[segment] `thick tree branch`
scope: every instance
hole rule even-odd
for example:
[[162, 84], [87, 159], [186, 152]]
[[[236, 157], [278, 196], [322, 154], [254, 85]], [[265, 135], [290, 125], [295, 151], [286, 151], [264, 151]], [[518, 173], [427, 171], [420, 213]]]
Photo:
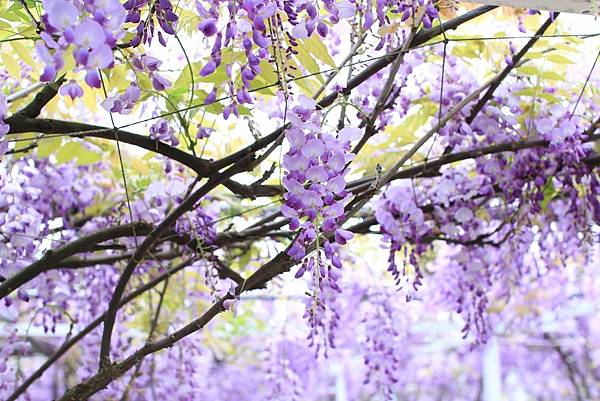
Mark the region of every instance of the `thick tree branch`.
[[152, 230], [136, 250], [130, 261], [125, 268], [116, 286], [112, 297], [109, 306], [104, 324], [104, 329], [101, 343], [100, 360], [100, 370], [102, 370], [110, 364], [110, 357], [109, 357], [111, 338], [119, 303], [131, 276], [136, 267], [144, 258], [146, 254], [154, 244], [183, 214], [192, 209], [199, 200], [217, 186], [220, 185], [232, 176], [243, 171], [253, 164], [253, 158], [242, 158], [223, 173], [219, 173], [210, 178], [206, 183], [187, 198], [165, 217], [165, 219]]
[[[48, 251], [42, 258], [26, 267], [0, 284], [0, 299], [5, 297], [25, 283], [31, 280], [40, 274], [56, 267], [56, 264], [71, 256], [76, 254], [93, 250], [96, 245], [105, 241], [122, 237], [128, 237], [132, 235], [132, 224], [127, 224], [108, 228], [70, 242], [54, 250]], [[136, 223], [134, 227], [138, 235], [143, 235], [151, 229], [151, 225], [144, 223]]]
[[[44, 85], [31, 102], [21, 110], [6, 120], [8, 122], [13, 120], [19, 120], [25, 118], [36, 118], [40, 114], [42, 109], [56, 96], [60, 87], [65, 81], [64, 76], [61, 76], [54, 82]], [[23, 94], [27, 94], [31, 92], [22, 91]]]
[[21, 116], [17, 113], [4, 121], [10, 126], [9, 134], [13, 134], [31, 132], [37, 132], [45, 134], [66, 134], [76, 137], [92, 137], [105, 139], [116, 140], [118, 135], [119, 141], [140, 147], [149, 151], [161, 154], [190, 168], [201, 177], [207, 177], [211, 172], [209, 161], [196, 157], [181, 150], [170, 146], [163, 142], [154, 140], [149, 137], [136, 134], [126, 131], [82, 123], [51, 119], [30, 118]]
[[[53, 269], [76, 269], [100, 265], [106, 265], [131, 258], [133, 254], [132, 252], [127, 252], [120, 254], [85, 258], [71, 257], [65, 259], [55, 265]], [[152, 255], [153, 259], [160, 260], [166, 260], [173, 259], [181, 255], [180, 252], [170, 251], [169, 252], [155, 253]]]
[[[224, 310], [223, 303], [226, 299], [231, 299], [232, 295], [228, 294], [218, 301], [201, 316], [173, 333], [159, 340], [148, 343], [129, 357], [117, 363], [109, 365], [92, 377], [68, 390], [59, 401], [79, 401], [86, 400], [101, 389], [106, 387], [110, 383], [124, 374], [138, 363], [146, 356], [172, 346], [182, 339], [203, 328], [217, 315]], [[277, 275], [282, 273], [295, 264], [288, 255], [283, 252], [262, 267], [247, 280], [244, 287], [244, 291], [260, 287]], [[241, 290], [241, 285], [237, 288], [238, 294]]]
[[[516, 152], [523, 150], [537, 148], [545, 148], [550, 145], [550, 141], [544, 140], [533, 140], [522, 142], [508, 142], [500, 143], [480, 148], [444, 155], [433, 161], [420, 163], [416, 165], [406, 168], [394, 174], [391, 180], [414, 178], [421, 176], [429, 176], [429, 173], [439, 171], [440, 167], [459, 161], [478, 158], [487, 155], [496, 154], [506, 152]], [[375, 179], [375, 177], [368, 177], [353, 182], [348, 185], [348, 190], [353, 192], [367, 189]], [[596, 165], [599, 156], [591, 156], [582, 160], [586, 164], [592, 167]], [[591, 135], [583, 142], [592, 142], [600, 140], [600, 135]]]
[[[77, 334], [63, 343], [54, 353], [51, 357], [47, 360], [30, 376], [8, 397], [6, 401], [15, 401], [37, 380], [55, 363], [83, 338], [101, 324], [105, 318], [106, 312], [96, 318]], [[192, 263], [195, 259], [187, 259], [171, 269], [168, 270], [137, 289], [123, 298], [119, 305], [120, 308], [156, 286], [174, 274], [180, 271]]]

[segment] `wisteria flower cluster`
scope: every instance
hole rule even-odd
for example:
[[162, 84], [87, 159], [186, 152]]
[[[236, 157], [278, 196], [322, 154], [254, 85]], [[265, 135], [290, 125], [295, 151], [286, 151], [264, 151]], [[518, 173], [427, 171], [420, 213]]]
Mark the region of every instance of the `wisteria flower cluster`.
[[[388, 269], [398, 283], [412, 283], [411, 297], [422, 282], [423, 273], [418, 259], [434, 248], [434, 241], [447, 241], [451, 256], [437, 255], [448, 267], [442, 270], [447, 284], [443, 290], [447, 302], [465, 319], [464, 334], [474, 333], [478, 342], [485, 342], [489, 336], [488, 308], [492, 299], [510, 297], [512, 284], [531, 274], [539, 274], [539, 263], [549, 269], [562, 267], [575, 252], [581, 252], [585, 239], [593, 237], [589, 222], [598, 220], [600, 205], [598, 201], [599, 188], [597, 175], [581, 161], [592, 153], [585, 132], [588, 123], [572, 117], [568, 110], [556, 105], [540, 113], [534, 123], [524, 119], [524, 131], [534, 130], [537, 137], [548, 142], [548, 148], [524, 150], [516, 154], [499, 152], [492, 157], [475, 158], [476, 174], [456, 167], [442, 171], [438, 178], [420, 180], [420, 184], [409, 183], [390, 185], [383, 197], [374, 203], [375, 215], [390, 251]], [[444, 135], [453, 135], [446, 144], [467, 150], [473, 147], [515, 141], [515, 137], [528, 135], [514, 130], [519, 114], [524, 112], [522, 106], [508, 91], [501, 94], [512, 107], [510, 116], [491, 105], [469, 126], [453, 120]], [[396, 257], [399, 251], [403, 255], [402, 270], [398, 269]], [[554, 226], [546, 221], [555, 221]]]
[[[300, 229], [300, 235], [287, 253], [297, 260], [302, 260], [306, 254], [307, 245], [322, 235], [332, 235], [338, 244], [344, 245], [353, 235], [336, 224], [344, 218], [344, 206], [348, 199], [348, 194], [345, 188], [345, 175], [349, 172], [346, 166], [355, 156], [350, 152], [350, 141], [360, 138], [360, 129], [347, 127], [339, 131], [336, 136], [321, 131], [320, 121], [321, 115], [316, 110], [316, 102], [302, 95], [299, 98], [299, 104], [293, 107], [290, 118], [291, 126], [285, 134], [291, 148], [284, 156], [283, 165], [286, 170], [283, 184], [287, 191], [284, 195], [285, 202], [282, 208], [283, 215], [291, 219], [290, 228], [294, 230]], [[325, 241], [322, 246], [335, 265], [339, 264], [329, 247], [329, 242]], [[298, 273], [300, 277], [306, 269], [312, 270], [312, 266], [307, 262]]]
[[107, 97], [101, 104], [103, 108], [112, 113], [129, 114], [132, 112], [133, 108], [140, 98], [141, 93], [139, 87], [135, 84], [132, 83], [122, 94], [117, 94]]
[[[288, 251], [288, 255], [299, 261], [305, 259], [296, 274], [297, 279], [301, 277], [307, 272], [311, 272], [313, 279], [314, 301], [306, 313], [314, 329], [317, 322], [318, 310], [324, 310], [324, 306], [318, 296], [319, 291], [323, 291], [323, 283], [326, 278], [328, 286], [335, 291], [341, 291], [337, 283], [342, 265], [335, 249], [337, 245], [345, 245], [354, 235], [338, 225], [344, 218], [344, 207], [349, 199], [349, 195], [345, 188], [346, 182], [344, 177], [348, 173], [347, 164], [355, 157], [351, 152], [350, 141], [360, 138], [361, 132], [358, 128], [346, 127], [339, 131], [336, 136], [323, 132], [320, 124], [321, 114], [316, 111], [316, 101], [301, 95], [290, 116], [291, 124], [285, 135], [291, 148], [283, 157], [285, 172], [283, 184], [286, 189], [282, 211], [283, 215], [290, 218], [290, 229], [299, 231], [298, 236]], [[307, 248], [313, 241], [316, 245], [315, 255], [307, 257]], [[334, 243], [330, 243], [330, 237], [334, 238]]]
[[78, 67], [82, 70], [86, 71], [85, 80], [90, 87], [101, 88], [99, 69], [111, 67], [114, 63], [113, 51], [118, 41], [125, 34], [122, 27], [126, 17], [125, 9], [118, 0], [77, 2], [65, 0], [45, 0], [44, 5], [45, 13], [42, 17], [44, 24], [44, 30], [41, 34], [42, 40], [36, 43], [36, 50], [39, 57], [45, 64], [45, 69], [40, 79], [47, 82], [54, 80], [58, 72], [64, 65], [65, 52], [72, 47], [72, 55]]
[[[136, 47], [142, 44], [151, 44], [154, 36], [155, 30], [158, 32], [158, 38], [159, 42], [162, 46], [166, 46], [166, 39], [163, 32], [169, 35], [174, 35], [179, 17], [173, 11], [172, 3], [168, 0], [161, 0], [156, 2], [145, 0], [127, 0], [123, 5], [127, 12], [125, 22], [137, 24], [135, 37], [129, 42], [131, 46]], [[155, 21], [157, 21], [161, 30], [157, 30]]]
[[[30, 166], [24, 159], [4, 166], [0, 180], [0, 229], [4, 236], [0, 244], [0, 276], [7, 277], [16, 273], [33, 261], [38, 253], [48, 245], [44, 243], [44, 239], [53, 232], [55, 225], [62, 227], [63, 235], [61, 241], [70, 239], [79, 232], [77, 217], [96, 201], [97, 197], [104, 194], [108, 183], [101, 171], [107, 167], [97, 166], [93, 173], [86, 168], [80, 168], [73, 163], [56, 166], [46, 160], [38, 161]], [[74, 290], [57, 278], [56, 272], [50, 272], [46, 278], [40, 280], [37, 286], [24, 286], [16, 293], [20, 299], [26, 301], [34, 294], [45, 302], [58, 299], [57, 292]], [[105, 228], [105, 219], [89, 220], [81, 229]], [[66, 274], [66, 282], [71, 282], [76, 278]], [[12, 302], [11, 297], [4, 299], [8, 303]], [[30, 290], [35, 287], [35, 291]]]
[[173, 127], [169, 125], [169, 123], [166, 119], [160, 118], [151, 126], [149, 130], [150, 134], [150, 138], [170, 144], [175, 147], [179, 144], [179, 140], [175, 134], [175, 131]]
[[161, 75], [157, 72], [162, 63], [162, 61], [158, 59], [147, 54], [142, 54], [142, 55], [134, 57], [132, 61], [134, 67], [136, 71], [143, 73], [147, 73], [150, 77], [153, 88], [158, 91], [164, 90], [169, 88], [171, 84], [168, 79]]

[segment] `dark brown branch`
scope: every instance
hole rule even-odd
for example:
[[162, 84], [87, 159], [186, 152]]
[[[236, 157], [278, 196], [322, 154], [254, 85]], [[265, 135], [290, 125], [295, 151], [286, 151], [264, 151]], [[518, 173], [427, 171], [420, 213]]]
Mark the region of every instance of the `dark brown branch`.
[[38, 146], [37, 143], [32, 143], [22, 148], [16, 149], [11, 149], [5, 152], [4, 155], [9, 155], [23, 153], [27, 153], [34, 149]]
[[60, 87], [65, 81], [64, 76], [61, 76], [54, 82], [46, 84], [35, 96], [31, 102], [21, 110], [6, 120], [7, 124], [11, 124], [7, 121], [18, 120], [24, 118], [36, 118], [40, 114], [42, 109], [56, 96]]
[[[497, 76], [489, 88], [472, 109], [469, 115], [466, 119], [466, 123], [470, 125], [488, 102], [492, 99], [493, 94], [496, 90], [514, 69], [520, 66], [529, 60], [523, 58], [526, 54], [535, 44], [554, 21], [554, 18], [550, 17], [540, 27], [535, 34], [512, 59], [512, 64], [506, 66]], [[442, 155], [450, 154], [453, 150], [453, 146], [447, 146]], [[439, 169], [431, 171], [436, 175]]]
[[[164, 282], [163, 289], [159, 293], [159, 299], [154, 316], [151, 322], [150, 328], [146, 342], [151, 341], [158, 326], [158, 322], [164, 299], [165, 294], [169, 283], [169, 277], [167, 277]], [[133, 374], [132, 374], [128, 384], [125, 389], [121, 398], [120, 401], [127, 401], [130, 389], [135, 380], [138, 376], [141, 369], [143, 362], [142, 358], [137, 364]]]
[[[104, 256], [85, 258], [72, 257], [64, 259], [53, 267], [55, 269], [63, 268], [70, 269], [76, 269], [99, 265], [105, 265], [131, 258], [133, 254], [132, 252], [126, 252], [120, 254]], [[169, 251], [171, 252], [156, 253], [152, 255], [153, 259], [162, 260], [174, 259], [182, 254], [179, 252]]]
[[[486, 5], [477, 8], [453, 19], [431, 29], [425, 29], [418, 32], [415, 36], [408, 50], [415, 48], [424, 44], [435, 37], [445, 32], [458, 28], [459, 26], [488, 12], [498, 7]], [[395, 51], [389, 53], [387, 57], [379, 59], [349, 81], [345, 88], [340, 92], [334, 92], [325, 97], [319, 104], [320, 107], [326, 107], [330, 105], [341, 95], [349, 95], [351, 91], [394, 61], [398, 53], [401, 52], [402, 47], [398, 47]]]
[[122, 361], [108, 366], [89, 379], [75, 386], [67, 391], [59, 401], [81, 401], [86, 400], [101, 389], [106, 387], [110, 383], [123, 375], [148, 355], [171, 346], [191, 334], [201, 329], [207, 324], [219, 313], [223, 310], [224, 297], [216, 303], [206, 312], [199, 318], [193, 321], [181, 329], [168, 336], [156, 341], [148, 343], [129, 357]]
[[83, 123], [51, 119], [44, 119], [20, 117], [18, 113], [8, 118], [5, 122], [10, 126], [9, 134], [13, 134], [31, 132], [37, 132], [45, 134], [64, 134], [71, 135], [75, 137], [93, 137], [105, 139], [116, 140], [118, 135], [119, 141], [140, 147], [149, 151], [161, 154], [190, 168], [200, 176], [205, 177], [211, 173], [210, 162], [187, 153], [177, 148], [172, 147], [163, 142], [154, 140], [147, 136], [144, 136], [121, 130], [116, 130], [116, 136], [114, 129]]
[[[9, 135], [28, 132], [37, 132], [45, 134], [63, 134], [75, 137], [92, 137], [113, 140], [118, 140], [162, 155], [180, 163], [191, 169], [200, 177], [207, 177], [215, 173], [217, 169], [211, 162], [170, 146], [163, 142], [154, 140], [149, 137], [140, 135], [126, 131], [82, 123], [51, 119], [45, 119], [20, 117], [18, 113], [5, 120], [10, 127]], [[250, 198], [258, 196], [265, 196], [273, 192], [265, 189], [260, 185], [243, 185], [229, 179], [223, 183], [227, 188], [237, 195]]]
[[534, 45], [552, 24], [558, 15], [558, 13], [554, 18], [550, 17], [540, 27], [535, 34], [512, 59], [512, 64], [506, 66], [486, 92], [479, 100], [475, 106], [473, 107], [469, 116], [466, 120], [467, 124], [471, 124], [475, 118], [485, 105], [492, 97], [495, 91], [511, 72], [515, 68], [519, 65], [521, 61], [526, 54]]
[[[505, 152], [516, 152], [522, 150], [549, 146], [550, 142], [546, 140], [534, 140], [525, 142], [515, 142], [501, 143], [481, 148], [445, 155], [434, 161], [423, 163], [407, 168], [394, 174], [393, 180], [400, 179], [414, 178], [422, 175], [426, 176], [432, 171], [436, 171], [442, 166], [459, 161], [476, 158], [491, 154], [495, 154]], [[371, 184], [373, 178], [358, 180], [351, 188], [352, 191], [358, 191], [363, 190]], [[598, 156], [593, 156], [583, 159], [583, 162], [591, 166], [598, 162]], [[600, 140], [600, 135], [590, 135], [585, 142], [591, 142]]]
[[[41, 377], [46, 370], [47, 370], [84, 337], [91, 332], [102, 323], [106, 315], [106, 313], [99, 316], [90, 323], [82, 330], [74, 336], [62, 344], [60, 348], [30, 376], [8, 397], [6, 401], [14, 401], [20, 397], [29, 387], [32, 384]], [[193, 263], [193, 259], [188, 259], [163, 273], [123, 298], [119, 305], [119, 309], [142, 294], [157, 286], [157, 285], [176, 273]]]
[[[86, 400], [101, 389], [106, 387], [110, 383], [127, 372], [146, 356], [172, 346], [179, 341], [204, 327], [218, 314], [224, 310], [222, 302], [233, 297], [228, 294], [215, 303], [203, 315], [171, 334], [159, 340], [148, 343], [130, 356], [120, 362], [107, 366], [89, 379], [68, 390], [59, 401], [81, 401]], [[248, 290], [261, 287], [274, 277], [286, 271], [295, 264], [283, 251], [273, 259], [265, 264], [246, 281], [244, 289]], [[241, 286], [238, 286], [237, 292], [241, 291]]]
[[154, 244], [176, 221], [180, 217], [185, 213], [193, 208], [199, 200], [213, 189], [234, 175], [246, 169], [254, 160], [251, 158], [245, 158], [240, 160], [224, 172], [216, 174], [207, 181], [204, 185], [194, 192], [165, 217], [166, 218], [152, 230], [140, 245], [125, 268], [116, 286], [110, 301], [104, 325], [100, 354], [100, 370], [104, 370], [110, 363], [110, 359], [109, 355], [112, 332], [114, 325], [119, 304], [128, 282], [137, 266], [144, 258], [146, 254]]
[[[129, 224], [108, 228], [70, 242], [54, 250], [50, 250], [41, 258], [23, 269], [0, 284], [0, 299], [5, 297], [22, 285], [44, 272], [55, 268], [56, 264], [71, 256], [76, 254], [93, 250], [96, 245], [102, 242], [122, 237], [128, 237], [132, 235], [132, 226]], [[148, 223], [136, 223], [135, 227], [137, 235], [143, 235], [148, 232], [151, 227]]]
[[[96, 250], [122, 248], [118, 245], [98, 245], [98, 243], [123, 237], [128, 237], [132, 235], [131, 225], [122, 225], [106, 229], [68, 243], [55, 250], [51, 250], [39, 260], [27, 266], [0, 284], [0, 298], [7, 295], [2, 295], [4, 291], [12, 292], [41, 274], [54, 269], [67, 268], [73, 269], [87, 267], [102, 264], [108, 264], [132, 258], [133, 253], [128, 252], [116, 255], [85, 258], [74, 257], [73, 255]], [[268, 235], [272, 229], [279, 228], [288, 223], [284, 222], [276, 225], [272, 225], [240, 233], [224, 232], [218, 234], [213, 246], [225, 246], [232, 243]], [[193, 251], [197, 251], [204, 244], [198, 244], [196, 238], [168, 231], [159, 239], [171, 241], [189, 248]], [[237, 273], [230, 269], [224, 269], [218, 273], [223, 278], [228, 278], [239, 284], [243, 280]], [[143, 237], [152, 231], [153, 225], [141, 222], [136, 225], [136, 234]], [[171, 259], [181, 254], [177, 252], [169, 252], [152, 255], [155, 259]]]

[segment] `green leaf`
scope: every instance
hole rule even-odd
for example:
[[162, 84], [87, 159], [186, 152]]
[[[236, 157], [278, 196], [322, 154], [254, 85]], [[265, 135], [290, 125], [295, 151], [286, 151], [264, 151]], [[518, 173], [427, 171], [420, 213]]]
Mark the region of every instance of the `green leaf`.
[[126, 78], [128, 71], [128, 66], [125, 64], [118, 64], [114, 68], [110, 70], [109, 85], [108, 90], [115, 88], [119, 91], [123, 91], [129, 86], [129, 82]]
[[32, 51], [31, 50], [26, 48], [22, 43], [16, 42], [11, 42], [11, 46], [22, 60], [27, 64], [35, 69], [37, 69], [39, 65], [33, 58], [31, 55]]
[[68, 162], [73, 160], [77, 157], [77, 153], [80, 148], [77, 142], [71, 142], [73, 141], [67, 143], [60, 148], [56, 154], [57, 162], [60, 164]]
[[137, 76], [138, 80], [138, 84], [141, 89], [146, 90], [153, 90], [152, 84], [150, 79], [145, 74], [141, 74]]
[[208, 76], [204, 77], [202, 77], [198, 76], [197, 81], [198, 82], [208, 83], [221, 84], [224, 82], [228, 81], [229, 79], [226, 73], [225, 68], [223, 64], [221, 64], [213, 73]]
[[471, 58], [480, 58], [480, 54], [481, 55], [479, 46], [476, 41], [465, 45], [457, 46], [452, 49], [452, 54], [458, 57]]
[[37, 152], [38, 156], [43, 158], [47, 157], [55, 151], [60, 148], [61, 143], [62, 139], [58, 137], [44, 137], [38, 142]]
[[77, 156], [77, 165], [84, 165], [99, 163], [102, 159], [102, 154], [93, 151], [89, 149], [82, 145], [81, 144], [82, 149]]
[[520, 74], [532, 77], [539, 77], [545, 79], [561, 81], [565, 81], [565, 77], [553, 71], [540, 71], [537, 67], [530, 65], [524, 66], [517, 69]]
[[551, 54], [547, 55], [547, 60], [558, 64], [575, 64], [575, 62], [564, 56], [559, 54]]
[[539, 98], [544, 99], [551, 103], [559, 103], [560, 101], [557, 97], [549, 93], [544, 92], [541, 90], [534, 88], [527, 88], [516, 92], [515, 95], [520, 96], [529, 96], [535, 98]]
[[[306, 46], [306, 45], [301, 43], [297, 47], [298, 55], [297, 53], [295, 57], [309, 74], [314, 74], [319, 72], [320, 70], [319, 64], [315, 60], [315, 58], [311, 56], [310, 51]], [[318, 74], [314, 76], [323, 84], [324, 81], [322, 74]]]
[[523, 75], [532, 76], [536, 76], [540, 75], [541, 72], [537, 67], [529, 65], [528, 66], [524, 66], [517, 68], [517, 72]]
[[545, 71], [540, 74], [540, 76], [541, 78], [546, 79], [560, 81], [566, 81], [565, 77], [553, 71]]
[[323, 62], [333, 68], [337, 68], [335, 62], [329, 53], [326, 47], [323, 43], [321, 39], [318, 35], [312, 35], [311, 37], [302, 41], [304, 45], [310, 53]]
[[551, 45], [554, 48], [565, 51], [576, 53], [580, 53], [580, 50], [573, 46], [573, 44], [567, 43], [555, 43]]
[[102, 155], [89, 149], [80, 142], [70, 141], [61, 147], [56, 154], [57, 162], [60, 164], [76, 160], [78, 165], [83, 165], [97, 163], [102, 159]]
[[543, 193], [543, 199], [541, 203], [541, 207], [543, 211], [547, 210], [548, 205], [554, 198], [557, 192], [553, 183], [551, 179], [550, 181], [548, 181], [544, 188]]
[[2, 59], [3, 65], [12, 77], [17, 80], [21, 80], [21, 68], [18, 63], [10, 53], [6, 51], [2, 51], [1, 57]]
[[[182, 87], [184, 88], [188, 88], [191, 83], [191, 78], [190, 71], [189, 67], [184, 67], [182, 71], [178, 78], [177, 78], [173, 84], [173, 88], [178, 88]], [[195, 69], [194, 68], [194, 64], [198, 64], [196, 63], [192, 63], [192, 69], [194, 74]]]

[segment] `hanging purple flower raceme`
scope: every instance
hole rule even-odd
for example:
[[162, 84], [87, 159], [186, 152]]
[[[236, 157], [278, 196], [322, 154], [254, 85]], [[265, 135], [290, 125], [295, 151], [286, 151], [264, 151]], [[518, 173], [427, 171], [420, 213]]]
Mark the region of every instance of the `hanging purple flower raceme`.
[[[338, 285], [339, 271], [342, 265], [336, 251], [336, 245], [345, 245], [354, 235], [338, 225], [344, 218], [344, 207], [350, 196], [345, 190], [346, 182], [344, 177], [348, 172], [346, 165], [355, 157], [350, 151], [350, 141], [360, 137], [360, 129], [347, 127], [339, 131], [336, 136], [323, 132], [320, 125], [321, 113], [316, 110], [316, 101], [301, 95], [290, 113], [291, 126], [286, 131], [286, 138], [290, 146], [289, 151], [284, 155], [283, 164], [285, 171], [283, 182], [286, 192], [283, 197], [282, 214], [290, 219], [290, 229], [299, 231], [298, 236], [288, 251], [288, 255], [299, 261], [304, 260], [296, 275], [298, 279], [308, 272], [312, 275], [312, 303], [307, 309], [307, 317], [313, 330], [319, 325], [325, 308], [322, 297], [325, 281], [330, 289], [337, 292], [341, 291]], [[307, 247], [313, 242], [317, 245], [315, 253], [307, 255]]]
[[67, 0], [44, 0], [44, 13], [42, 17], [44, 28], [40, 35], [42, 39], [36, 43], [36, 52], [45, 65], [41, 80], [47, 82], [54, 80], [58, 72], [64, 65], [65, 52], [71, 45], [73, 49], [72, 53], [76, 66], [86, 71], [85, 80], [90, 87], [100, 88], [101, 84], [99, 69], [110, 68], [114, 63], [113, 50], [116, 46], [118, 40], [125, 34], [122, 28], [126, 16], [125, 10], [118, 0], [91, 0], [83, 3]]
[[[284, 155], [283, 162], [285, 173], [283, 184], [286, 190], [282, 211], [285, 216], [291, 219], [290, 228], [294, 230], [300, 228], [300, 235], [287, 253], [297, 260], [302, 260], [306, 254], [306, 246], [319, 236], [326, 235], [332, 236], [338, 244], [343, 245], [353, 237], [351, 233], [338, 227], [338, 222], [344, 218], [344, 206], [350, 197], [345, 188], [345, 176], [348, 172], [346, 165], [355, 157], [350, 151], [350, 141], [360, 137], [360, 130], [355, 128], [345, 128], [338, 132], [336, 136], [321, 132], [320, 122], [321, 114], [316, 109], [316, 102], [302, 95], [299, 98], [299, 104], [293, 107], [290, 117], [291, 125], [285, 135], [291, 149]], [[322, 245], [327, 254], [334, 254], [327, 249], [327, 240]]]
[[[417, 290], [423, 276], [418, 261], [418, 256], [429, 249], [429, 242], [425, 241], [430, 231], [430, 226], [426, 221], [424, 214], [417, 203], [415, 194], [409, 185], [391, 185], [385, 192], [384, 196], [375, 202], [375, 216], [381, 227], [384, 242], [389, 242], [390, 252], [388, 270], [392, 275], [397, 285], [402, 287], [403, 280], [406, 284], [407, 299], [411, 298], [413, 292]], [[399, 251], [403, 259], [403, 268], [399, 269], [396, 260], [396, 256]], [[411, 265], [414, 271], [409, 271]]]
[[405, 345], [401, 343], [401, 330], [405, 330], [411, 324], [407, 324], [408, 316], [398, 316], [392, 302], [395, 294], [383, 292], [374, 292], [368, 295], [368, 301], [362, 322], [364, 326], [364, 340], [362, 345], [364, 349], [364, 363], [367, 370], [364, 385], [371, 384], [389, 400], [393, 400], [395, 392], [402, 377], [402, 372], [411, 357], [410, 352]]
[[289, 353], [293, 352], [292, 343], [282, 341], [279, 343], [271, 345], [267, 351], [267, 357], [265, 358], [264, 365], [266, 369], [265, 376], [267, 386], [267, 394], [264, 400], [275, 401], [300, 401], [304, 392], [302, 380], [296, 369], [298, 364], [291, 360]]
[[[127, 0], [123, 5], [127, 12], [127, 14], [125, 22], [137, 24], [136, 33], [130, 43], [131, 47], [136, 47], [142, 44], [151, 44], [156, 30], [158, 35], [159, 42], [162, 46], [166, 46], [166, 39], [162, 32], [168, 35], [175, 35], [179, 17], [174, 13], [172, 3], [168, 0], [151, 1], [145, 0]], [[156, 21], [161, 29], [156, 29]], [[142, 18], [142, 12], [145, 12], [145, 18]], [[143, 10], [147, 8], [147, 11]]]

